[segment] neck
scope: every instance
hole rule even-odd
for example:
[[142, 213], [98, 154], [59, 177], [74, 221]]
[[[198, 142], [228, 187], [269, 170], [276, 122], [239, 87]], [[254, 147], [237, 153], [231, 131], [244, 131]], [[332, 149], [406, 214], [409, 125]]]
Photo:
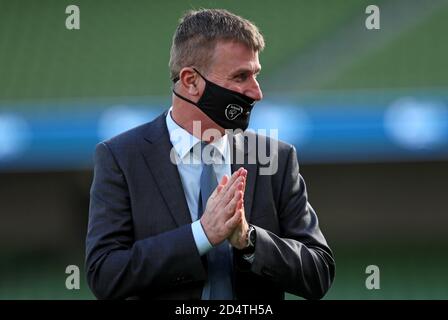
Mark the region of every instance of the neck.
[[200, 109], [193, 105], [175, 97], [173, 101], [172, 116], [173, 120], [180, 126], [192, 135], [203, 141], [212, 142], [217, 138], [224, 136], [225, 130], [213, 121], [204, 113]]

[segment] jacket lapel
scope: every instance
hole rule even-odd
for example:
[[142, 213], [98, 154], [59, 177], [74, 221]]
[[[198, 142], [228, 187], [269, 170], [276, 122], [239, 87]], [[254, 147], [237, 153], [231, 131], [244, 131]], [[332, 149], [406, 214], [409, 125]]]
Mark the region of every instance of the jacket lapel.
[[170, 155], [172, 146], [166, 124], [165, 119], [167, 112], [166, 112], [154, 120], [152, 124], [148, 129], [144, 137], [147, 142], [142, 152], [146, 162], [155, 180], [165, 202], [178, 226], [184, 225], [192, 222], [177, 166], [171, 162]]

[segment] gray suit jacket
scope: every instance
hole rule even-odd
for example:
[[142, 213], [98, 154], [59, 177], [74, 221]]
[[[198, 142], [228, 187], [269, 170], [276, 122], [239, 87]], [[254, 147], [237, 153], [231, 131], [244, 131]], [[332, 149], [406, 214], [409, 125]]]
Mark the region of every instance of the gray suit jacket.
[[[92, 292], [100, 299], [147, 298], [152, 299], [200, 299], [202, 288], [207, 276], [207, 267], [204, 259], [198, 253], [190, 226], [191, 219], [177, 167], [170, 160], [171, 144], [165, 121], [166, 112], [153, 121], [133, 129], [97, 145], [95, 156], [94, 178], [92, 183], [88, 229], [86, 241], [86, 265], [87, 279]], [[248, 171], [245, 198], [245, 212], [247, 221], [255, 226], [257, 235], [255, 258], [252, 264], [245, 261], [238, 250], [234, 250], [234, 286], [237, 299], [283, 299], [286, 291], [312, 300], [323, 297], [333, 282], [335, 268], [333, 256], [319, 228], [317, 216], [308, 202], [305, 184], [300, 174], [295, 147], [278, 141], [278, 150], [269, 156], [278, 162], [278, 171], [272, 175], [260, 175], [261, 163], [232, 164], [232, 173], [243, 165]], [[246, 139], [241, 135], [233, 135], [232, 157], [244, 155], [246, 161], [257, 151], [246, 142], [257, 135], [251, 132]], [[270, 138], [256, 136], [264, 143], [269, 144], [273, 142]]]

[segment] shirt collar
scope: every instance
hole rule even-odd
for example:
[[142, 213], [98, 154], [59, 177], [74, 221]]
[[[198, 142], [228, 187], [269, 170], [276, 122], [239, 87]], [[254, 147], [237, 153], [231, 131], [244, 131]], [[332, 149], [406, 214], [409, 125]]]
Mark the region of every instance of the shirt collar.
[[[172, 118], [171, 113], [172, 107], [169, 108], [166, 118], [166, 122], [170, 137], [171, 142], [176, 152], [180, 159], [184, 158], [196, 144], [201, 142], [201, 140], [191, 134], [176, 123]], [[226, 133], [222, 138], [218, 140], [211, 143], [225, 160], [228, 160], [228, 136]]]

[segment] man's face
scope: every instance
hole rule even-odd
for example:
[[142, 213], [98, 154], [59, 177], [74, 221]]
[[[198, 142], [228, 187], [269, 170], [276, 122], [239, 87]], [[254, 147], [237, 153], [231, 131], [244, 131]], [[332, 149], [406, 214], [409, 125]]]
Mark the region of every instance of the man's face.
[[246, 95], [255, 100], [261, 100], [263, 96], [259, 85], [256, 78], [261, 69], [258, 56], [258, 52], [252, 50], [242, 43], [231, 41], [219, 41], [216, 45], [212, 61], [207, 74], [207, 79], [223, 87]]

